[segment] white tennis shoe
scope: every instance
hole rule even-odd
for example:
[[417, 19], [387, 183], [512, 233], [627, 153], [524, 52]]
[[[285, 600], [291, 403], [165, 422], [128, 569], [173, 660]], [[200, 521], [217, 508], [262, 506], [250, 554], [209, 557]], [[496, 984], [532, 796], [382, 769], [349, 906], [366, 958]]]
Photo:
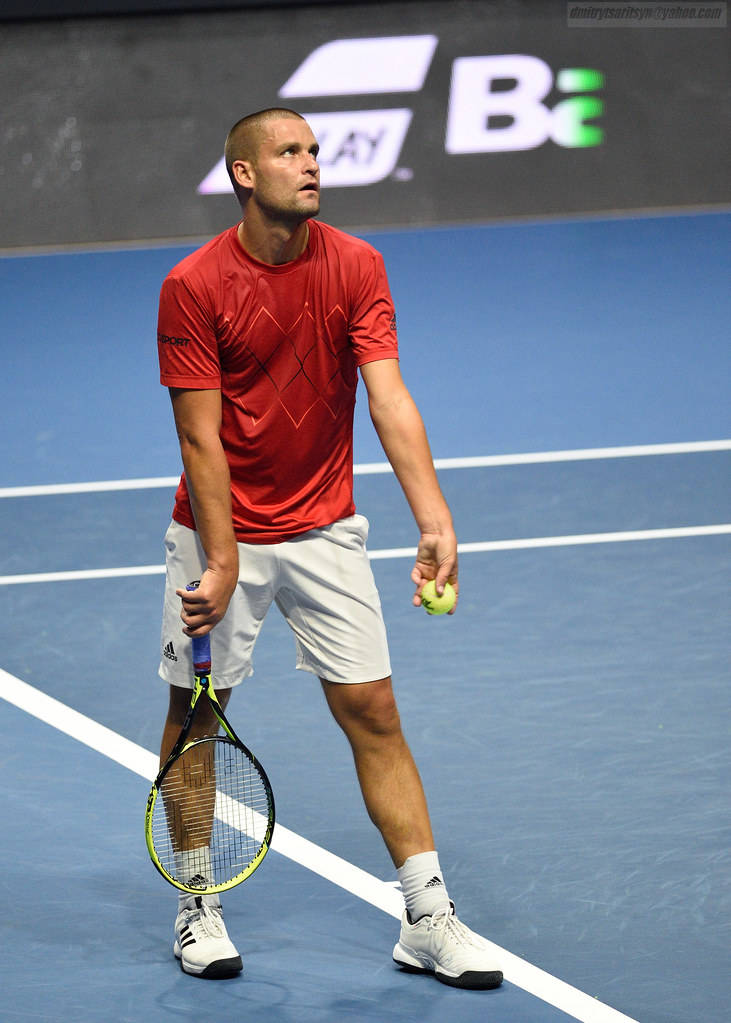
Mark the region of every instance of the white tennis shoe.
[[219, 900], [211, 896], [191, 896], [180, 908], [175, 924], [174, 955], [179, 959], [182, 970], [189, 974], [208, 979], [218, 979], [234, 976], [242, 971], [242, 959], [227, 934]]
[[464, 925], [455, 914], [454, 906], [450, 901], [450, 907], [412, 923], [407, 913], [403, 914], [399, 942], [394, 946], [393, 959], [398, 965], [409, 971], [433, 973], [438, 980], [450, 986], [472, 989], [489, 989], [498, 987], [502, 983], [503, 974], [494, 960], [487, 942]]

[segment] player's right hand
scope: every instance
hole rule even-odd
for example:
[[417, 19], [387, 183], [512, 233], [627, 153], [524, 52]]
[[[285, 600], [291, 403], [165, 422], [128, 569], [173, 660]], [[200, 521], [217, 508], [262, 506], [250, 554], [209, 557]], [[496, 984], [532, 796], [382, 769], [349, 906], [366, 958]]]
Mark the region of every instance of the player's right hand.
[[225, 615], [237, 583], [237, 572], [223, 572], [207, 568], [202, 575], [196, 590], [176, 590], [182, 601], [181, 618], [184, 624], [184, 633], [189, 636], [202, 636], [211, 631]]

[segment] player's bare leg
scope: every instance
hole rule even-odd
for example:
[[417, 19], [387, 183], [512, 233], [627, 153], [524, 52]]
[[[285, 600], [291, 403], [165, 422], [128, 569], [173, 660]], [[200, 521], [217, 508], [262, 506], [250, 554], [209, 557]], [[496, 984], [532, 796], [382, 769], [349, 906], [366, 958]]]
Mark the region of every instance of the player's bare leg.
[[423, 787], [416, 765], [403, 735], [390, 677], [381, 680], [362, 684], [331, 683], [321, 680], [328, 704], [335, 719], [345, 733], [352, 748], [358, 779], [369, 816], [380, 832], [396, 867], [400, 867], [412, 855], [434, 849], [434, 841]]
[[330, 710], [350, 741], [360, 785], [369, 815], [380, 831], [398, 872], [406, 907], [402, 919], [400, 935], [393, 952], [394, 961], [405, 970], [434, 974], [441, 982], [452, 986], [475, 989], [493, 989], [502, 983], [503, 975], [486, 942], [459, 920], [447, 895], [438, 861], [424, 791], [415, 763], [403, 735], [389, 677], [376, 682], [352, 685], [322, 682]]

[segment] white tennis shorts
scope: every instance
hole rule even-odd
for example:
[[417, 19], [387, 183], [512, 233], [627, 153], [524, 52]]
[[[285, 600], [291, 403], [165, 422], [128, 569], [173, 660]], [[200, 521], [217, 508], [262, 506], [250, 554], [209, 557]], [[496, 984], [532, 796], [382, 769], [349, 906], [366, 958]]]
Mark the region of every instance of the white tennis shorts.
[[[254, 645], [271, 603], [275, 602], [295, 635], [296, 667], [332, 682], [357, 683], [379, 680], [391, 674], [387, 639], [380, 601], [365, 548], [369, 524], [364, 516], [354, 515], [326, 527], [316, 529], [279, 544], [259, 545], [239, 543], [239, 581], [225, 616], [210, 633], [214, 685], [218, 688], [233, 687], [252, 674]], [[173, 685], [192, 688], [193, 674], [190, 638], [182, 632], [181, 601], [175, 591], [200, 578], [207, 562], [196, 532], [173, 520], [165, 536], [166, 560], [166, 581], [161, 638], [160, 678]]]

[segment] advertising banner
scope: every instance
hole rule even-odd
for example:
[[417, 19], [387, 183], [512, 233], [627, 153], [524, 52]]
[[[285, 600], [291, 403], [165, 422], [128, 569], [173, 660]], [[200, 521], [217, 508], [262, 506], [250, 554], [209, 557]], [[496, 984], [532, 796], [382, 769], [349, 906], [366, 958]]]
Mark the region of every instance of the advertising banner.
[[5, 106], [0, 167], [5, 201], [0, 248], [205, 237], [235, 221], [238, 212], [221, 159], [227, 129], [244, 114], [273, 105], [294, 108], [307, 117], [320, 143], [324, 219], [349, 229], [491, 221], [512, 218], [717, 206], [729, 202], [727, 30], [708, 23], [698, 29], [687, 18], [671, 31], [642, 19], [591, 25], [590, 5], [543, 2], [426, 2], [418, 3], [335, 5], [6, 24], [0, 29], [0, 77]]

